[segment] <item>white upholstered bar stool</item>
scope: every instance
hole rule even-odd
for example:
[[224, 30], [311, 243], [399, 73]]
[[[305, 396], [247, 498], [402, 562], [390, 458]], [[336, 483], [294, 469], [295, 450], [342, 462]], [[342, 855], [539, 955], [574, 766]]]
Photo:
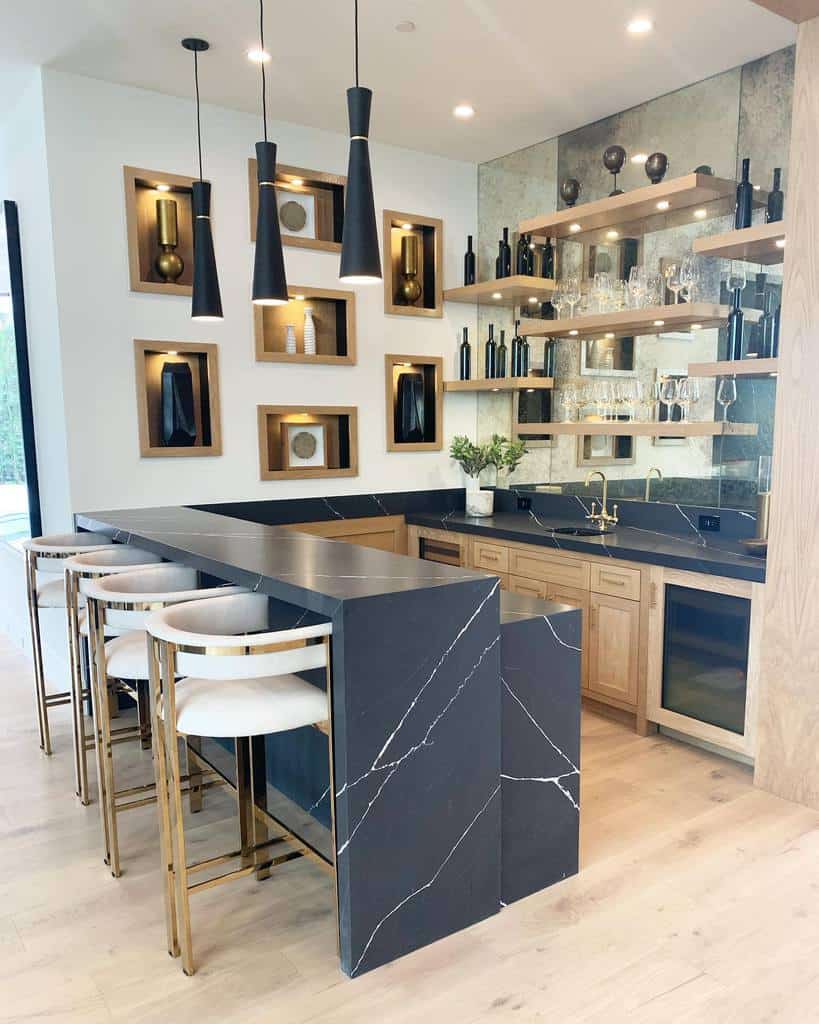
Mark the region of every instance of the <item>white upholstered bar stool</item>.
[[[84, 704], [91, 699], [90, 682], [90, 659], [86, 660], [83, 656], [89, 631], [84, 605], [89, 581], [106, 576], [155, 566], [164, 562], [160, 555], [126, 544], [112, 544], [105, 548], [74, 555], [65, 561], [65, 600], [67, 615], [69, 656], [70, 660], [75, 772], [75, 792], [84, 806], [89, 803], [87, 752], [94, 747], [94, 738], [86, 733]], [[141, 739], [143, 747], [150, 746], [150, 717], [144, 702], [139, 708], [140, 717], [137, 735]], [[122, 740], [136, 737], [131, 726], [112, 730], [112, 738]], [[115, 633], [109, 628], [106, 635]], [[89, 682], [84, 684], [87, 673]]]
[[[267, 775], [255, 765], [252, 738], [313, 725], [327, 733], [329, 741], [330, 786], [333, 793], [332, 702], [329, 644], [332, 628], [329, 622], [271, 632], [268, 625], [268, 599], [262, 594], [247, 593], [182, 604], [152, 614], [146, 623], [150, 638], [151, 700], [155, 716], [154, 737], [163, 868], [163, 882], [169, 953], [177, 957], [181, 950], [183, 971], [194, 974], [189, 900], [190, 894], [252, 873], [263, 878], [271, 867], [309, 852], [289, 833], [268, 839], [267, 822], [257, 800]], [[236, 787], [239, 813], [240, 849], [188, 865], [184, 831], [178, 736], [233, 738], [236, 745]], [[216, 867], [238, 858], [241, 866], [220, 875], [190, 884], [189, 875]], [[293, 674], [326, 668], [326, 691]], [[269, 848], [281, 842], [295, 842], [293, 849], [273, 857]]]
[[49, 708], [70, 703], [71, 690], [47, 694], [43, 656], [40, 615], [41, 610], [50, 609], [62, 620], [64, 616], [65, 600], [64, 563], [70, 556], [112, 545], [111, 540], [103, 535], [90, 532], [81, 532], [37, 537], [24, 542], [26, 585], [34, 668], [40, 748], [49, 756], [52, 752], [49, 718]]
[[[145, 623], [149, 614], [167, 606], [211, 596], [244, 593], [244, 588], [230, 586], [204, 587], [196, 569], [168, 563], [150, 568], [89, 580], [85, 588], [89, 632], [90, 670], [99, 795], [103, 830], [104, 858], [115, 878], [121, 875], [121, 867], [117, 817], [119, 813], [155, 802], [154, 782], [117, 790], [109, 707], [121, 691], [129, 694], [138, 705], [143, 701], [146, 706], [149, 672]], [[190, 770], [192, 808], [201, 807], [202, 774], [197, 763]], [[106, 642], [105, 630], [118, 634]]]

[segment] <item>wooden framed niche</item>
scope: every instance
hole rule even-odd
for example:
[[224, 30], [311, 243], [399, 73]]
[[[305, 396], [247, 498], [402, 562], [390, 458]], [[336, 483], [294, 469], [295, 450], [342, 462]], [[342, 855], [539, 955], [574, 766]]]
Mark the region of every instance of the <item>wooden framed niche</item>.
[[[193, 342], [134, 340], [136, 392], [140, 453], [141, 457], [180, 457], [217, 456], [222, 454], [220, 418], [217, 345], [213, 343]], [[192, 393], [192, 411], [195, 428], [195, 441], [189, 445], [165, 445], [162, 438], [163, 369], [168, 364], [185, 364], [189, 368]]]
[[387, 354], [385, 358], [386, 442], [387, 450], [393, 452], [441, 451], [443, 443], [443, 361], [442, 357]]
[[[443, 220], [390, 210], [383, 210], [383, 249], [384, 307], [386, 314], [412, 316], [443, 317]], [[421, 287], [420, 295], [412, 303], [403, 298], [401, 289], [405, 279], [403, 272], [402, 247], [404, 238], [416, 240], [406, 243], [414, 248], [408, 251], [409, 266], [415, 266], [414, 278]]]
[[[131, 291], [191, 296], [193, 280], [193, 228], [191, 198], [193, 178], [163, 172], [124, 166], [124, 180], [130, 283]], [[174, 249], [184, 264], [181, 275], [174, 281], [166, 281], [156, 269], [155, 262], [160, 252], [157, 200], [169, 200], [175, 203], [178, 241]]]
[[[275, 306], [254, 305], [254, 328], [256, 361], [283, 363], [350, 365], [356, 364], [356, 312], [355, 295], [353, 291], [316, 288], [288, 285], [290, 301], [287, 305]], [[304, 351], [304, 308], [312, 308], [316, 334], [316, 355], [306, 355]], [[286, 328], [290, 323], [295, 329], [297, 350], [295, 354], [286, 352]]]
[[[283, 245], [337, 253], [341, 252], [346, 183], [346, 176], [287, 165], [278, 165], [276, 171], [276, 187], [280, 218], [280, 226]], [[248, 162], [250, 229], [251, 241], [255, 242], [258, 202], [257, 160], [251, 157]], [[289, 212], [282, 213], [282, 208], [287, 201], [293, 203], [303, 211], [293, 209], [289, 211], [296, 218], [289, 223], [296, 224], [304, 216], [304, 225], [297, 230], [285, 224]]]
[[[286, 405], [261, 405], [257, 407], [260, 467], [260, 479], [267, 480], [302, 479], [357, 476], [358, 472], [358, 442], [357, 407]], [[307, 449], [298, 443], [307, 440]], [[311, 436], [316, 444], [308, 441]]]

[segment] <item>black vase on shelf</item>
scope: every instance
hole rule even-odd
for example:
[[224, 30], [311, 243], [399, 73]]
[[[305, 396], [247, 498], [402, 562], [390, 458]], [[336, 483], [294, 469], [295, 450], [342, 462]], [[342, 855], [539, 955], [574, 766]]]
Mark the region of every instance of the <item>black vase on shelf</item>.
[[468, 327], [463, 327], [463, 339], [459, 347], [459, 379], [463, 381], [467, 381], [471, 379], [471, 346], [468, 339]]
[[496, 356], [496, 376], [499, 378], [505, 378], [507, 374], [507, 360], [508, 350], [505, 341], [505, 332], [502, 328], [500, 332], [500, 341], [497, 347]]
[[193, 446], [196, 441], [196, 431], [192, 376], [190, 366], [184, 362], [163, 364], [161, 375], [161, 407], [162, 445], [169, 447], [182, 447]]
[[742, 360], [743, 353], [744, 316], [740, 307], [741, 297], [741, 290], [737, 289], [734, 293], [733, 301], [728, 320], [728, 343], [727, 358], [732, 361]]
[[772, 223], [783, 220], [784, 210], [784, 194], [781, 188], [781, 168], [775, 168], [773, 174], [773, 186], [768, 198], [766, 216], [766, 223]]
[[644, 166], [645, 172], [652, 184], [657, 184], [661, 182], [667, 172], [668, 166], [668, 159], [667, 155], [661, 152], [655, 152], [648, 157]]
[[494, 337], [494, 325], [490, 323], [488, 338], [485, 345], [484, 376], [487, 380], [497, 377], [497, 346]]
[[464, 286], [469, 286], [476, 283], [476, 255], [473, 250], [473, 236], [469, 234], [467, 242], [467, 249], [464, 258]]
[[576, 178], [570, 177], [563, 181], [560, 187], [560, 197], [568, 208], [574, 207], [582, 191], [582, 186]]
[[742, 162], [742, 175], [741, 180], [737, 187], [735, 217], [735, 229], [740, 230], [750, 227], [752, 220], [753, 196], [753, 186], [749, 179], [750, 158], [744, 158]]
[[397, 443], [418, 443], [424, 441], [425, 421], [425, 394], [423, 373], [416, 371], [403, 372], [399, 375], [397, 383], [397, 397], [395, 411], [395, 434]]
[[603, 163], [606, 168], [614, 176], [614, 187], [609, 197], [623, 194], [623, 190], [617, 187], [617, 176], [622, 171], [627, 155], [625, 149], [621, 146], [615, 144], [610, 146], [604, 151], [603, 158]]

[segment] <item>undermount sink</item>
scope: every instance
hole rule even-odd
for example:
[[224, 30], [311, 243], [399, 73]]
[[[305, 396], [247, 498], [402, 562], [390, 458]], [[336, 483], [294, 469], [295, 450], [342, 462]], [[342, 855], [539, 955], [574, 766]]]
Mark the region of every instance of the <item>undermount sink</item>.
[[578, 526], [554, 528], [553, 533], [557, 534], [581, 537], [604, 536], [609, 534], [614, 531]]

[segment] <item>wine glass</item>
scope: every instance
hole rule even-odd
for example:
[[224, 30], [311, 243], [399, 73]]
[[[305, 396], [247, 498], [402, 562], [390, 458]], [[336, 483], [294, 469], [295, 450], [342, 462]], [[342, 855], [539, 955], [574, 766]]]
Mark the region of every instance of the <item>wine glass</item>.
[[644, 382], [638, 379], [631, 381], [630, 391], [630, 395], [632, 414], [632, 419], [641, 420], [646, 406], [646, 391]]
[[678, 384], [676, 379], [672, 377], [662, 378], [659, 396], [661, 402], [666, 406], [667, 412], [667, 416], [669, 423], [672, 419], [672, 407], [677, 401], [677, 390]]
[[658, 272], [646, 272], [645, 276], [646, 296], [646, 303], [648, 306], [663, 305], [663, 276]]
[[677, 262], [673, 262], [666, 266], [664, 274], [667, 286], [674, 296], [674, 304], [678, 304], [680, 295], [683, 285], [680, 279], [680, 271], [681, 265]]
[[558, 319], [563, 319], [562, 315], [567, 303], [566, 296], [566, 283], [563, 279], [556, 283], [554, 292], [551, 299], [552, 306], [555, 310]]
[[699, 286], [701, 274], [700, 269], [700, 264], [697, 256], [693, 253], [687, 253], [683, 258], [680, 267], [679, 277], [682, 287], [685, 293], [685, 300], [690, 303], [694, 301], [694, 297]]
[[719, 385], [717, 395], [717, 402], [723, 406], [723, 422], [727, 422], [728, 416], [728, 409], [737, 400], [737, 394], [736, 377], [723, 377]]
[[573, 410], [578, 409], [579, 397], [579, 389], [574, 385], [567, 385], [562, 392], [563, 418], [563, 422], [571, 422]]
[[681, 407], [682, 421], [688, 423], [691, 405], [695, 403], [699, 397], [699, 385], [697, 381], [687, 377], [679, 380], [677, 391], [677, 404]]
[[576, 305], [580, 300], [581, 296], [580, 279], [576, 276], [571, 276], [565, 279], [565, 297], [570, 307], [570, 318], [574, 318], [574, 310]]
[[647, 403], [652, 421], [656, 421], [659, 405], [661, 401], [661, 394], [663, 381], [660, 378], [652, 382], [650, 391], [647, 397]]
[[644, 269], [643, 267], [635, 266], [630, 269], [628, 284], [628, 290], [631, 301], [631, 308], [639, 308], [644, 305], [646, 296], [646, 283]]
[[732, 262], [730, 268], [727, 281], [727, 285], [734, 297], [735, 305], [739, 307], [739, 296], [745, 288], [747, 284], [747, 271], [744, 264]]

